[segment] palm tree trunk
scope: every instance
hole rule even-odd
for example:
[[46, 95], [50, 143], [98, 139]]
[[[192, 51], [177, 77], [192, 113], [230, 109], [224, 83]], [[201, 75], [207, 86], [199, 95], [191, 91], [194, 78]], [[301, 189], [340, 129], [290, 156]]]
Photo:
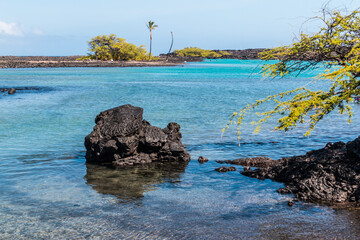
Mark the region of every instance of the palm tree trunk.
[[151, 60], [152, 46], [152, 33], [150, 29], [150, 49], [149, 58], [149, 62]]
[[171, 50], [173, 46], [173, 40], [174, 42], [173, 36], [173, 32], [171, 32], [171, 35], [172, 39], [170, 48], [166, 58], [166, 61], [168, 61], [168, 58], [170, 54]]

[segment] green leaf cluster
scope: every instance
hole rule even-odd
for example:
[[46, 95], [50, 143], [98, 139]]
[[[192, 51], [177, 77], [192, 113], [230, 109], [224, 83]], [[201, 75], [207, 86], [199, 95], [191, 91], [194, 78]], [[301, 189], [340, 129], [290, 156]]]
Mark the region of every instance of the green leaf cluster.
[[109, 35], [100, 35], [93, 38], [88, 42], [89, 48], [90, 53], [86, 56], [79, 59], [80, 60], [85, 60], [91, 59], [93, 60], [116, 61], [139, 60], [137, 61], [145, 60], [150, 56], [143, 45], [139, 46], [134, 45], [136, 44], [128, 43], [124, 38], [118, 38], [114, 33]]
[[185, 57], [192, 57], [211, 58], [219, 58], [226, 55], [229, 55], [229, 53], [225, 51], [220, 51], [216, 52], [211, 50], [206, 50], [196, 47], [186, 47], [186, 48], [179, 50], [175, 50], [174, 52], [176, 56]]
[[353, 100], [354, 96], [360, 95], [360, 11], [354, 11], [349, 14], [343, 14], [338, 11], [325, 11], [324, 9], [322, 16], [314, 18], [321, 21], [323, 25], [317, 33], [311, 35], [301, 34], [300, 39], [291, 45], [274, 48], [260, 53], [260, 57], [265, 61], [274, 60], [279, 60], [275, 63], [270, 63], [262, 65], [262, 72], [265, 77], [282, 77], [289, 74], [298, 74], [306, 70], [311, 70], [317, 68], [320, 64], [325, 70], [317, 76], [318, 81], [326, 81], [330, 83], [330, 87], [325, 90], [313, 91], [304, 87], [281, 93], [259, 100], [234, 113], [224, 131], [232, 124], [237, 124], [239, 139], [241, 134], [240, 127], [247, 113], [265, 102], [272, 102], [276, 105], [272, 110], [264, 112], [257, 112], [259, 119], [251, 123], [256, 126], [255, 132], [260, 130], [260, 125], [272, 117], [277, 116], [277, 125], [275, 129], [287, 131], [294, 128], [299, 124], [307, 124], [308, 129], [304, 135], [309, 135], [319, 121], [332, 111], [337, 110], [342, 114], [346, 113], [348, 116], [348, 121], [351, 122], [352, 113], [350, 104]]

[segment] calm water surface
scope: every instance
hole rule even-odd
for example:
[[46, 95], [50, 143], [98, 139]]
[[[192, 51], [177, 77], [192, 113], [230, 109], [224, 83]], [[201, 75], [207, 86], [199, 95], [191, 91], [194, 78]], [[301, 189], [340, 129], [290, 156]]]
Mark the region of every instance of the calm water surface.
[[[340, 210], [315, 204], [297, 203], [291, 208], [286, 205], [291, 195], [278, 195], [275, 190], [283, 184], [244, 177], [239, 172], [219, 173], [213, 170], [220, 165], [215, 160], [235, 159], [240, 157], [263, 156], [274, 158], [302, 154], [309, 150], [322, 147], [329, 141], [348, 141], [357, 137], [360, 129], [359, 105], [354, 105], [354, 123], [350, 125], [344, 122], [345, 117], [335, 113], [328, 116], [308, 138], [303, 137], [304, 128], [299, 128], [288, 134], [273, 132], [271, 122], [265, 126], [260, 134], [254, 136], [248, 123], [240, 147], [234, 132], [229, 130], [221, 140], [221, 130], [226, 124], [232, 112], [255, 100], [272, 94], [308, 84], [315, 72], [295, 78], [263, 80], [254, 68], [261, 62], [255, 61], [219, 60], [174, 67], [158, 68], [72, 68], [50, 69], [0, 69], [0, 87], [33, 87], [18, 92], [11, 96], [0, 95], [0, 239], [223, 239], [302, 239], [306, 238], [339, 239], [357, 239], [360, 235], [360, 211], [344, 209]], [[85, 164], [83, 138], [92, 131], [95, 116], [101, 111], [127, 103], [144, 108], [144, 118], [154, 125], [164, 127], [171, 121], [178, 122], [182, 126], [183, 142], [193, 157], [188, 166], [178, 165], [165, 166], [161, 165], [132, 169], [116, 170]], [[196, 160], [201, 155], [208, 157], [211, 161], [201, 166]], [[321, 88], [326, 85], [311, 84], [310, 88]]]

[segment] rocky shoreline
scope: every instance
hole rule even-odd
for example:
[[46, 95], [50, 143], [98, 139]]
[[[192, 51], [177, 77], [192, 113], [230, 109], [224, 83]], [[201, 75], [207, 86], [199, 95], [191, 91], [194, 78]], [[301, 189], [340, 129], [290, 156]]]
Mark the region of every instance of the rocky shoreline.
[[185, 63], [182, 61], [178, 61], [174, 60], [168, 61], [163, 60], [155, 61], [147, 62], [149, 61], [98, 61], [94, 60], [88, 61], [77, 60], [80, 56], [53, 57], [47, 56], [27, 56], [23, 57], [13, 56], [0, 56], [0, 69], [3, 68], [49, 68], [72, 67], [149, 67], [174, 66]]
[[[262, 180], [269, 179], [286, 184], [284, 188], [277, 189], [278, 193], [287, 194], [294, 194], [296, 200], [301, 200], [306, 202], [323, 203], [332, 205], [341, 204], [351, 204], [360, 205], [360, 136], [356, 139], [346, 143], [342, 142], [328, 143], [324, 148], [307, 152], [305, 155], [283, 158], [278, 160], [274, 160], [264, 157], [251, 158], [222, 161], [218, 162], [245, 166], [241, 174]], [[258, 167], [252, 170], [251, 167]]]
[[[200, 62], [204, 59], [200, 57], [183, 57], [175, 56], [172, 52], [167, 58], [167, 54], [160, 54], [160, 59], [156, 61], [107, 61], [87, 60], [85, 61], [76, 59], [83, 57], [79, 55], [75, 56], [64, 56], [60, 57], [48, 56], [0, 56], [0, 69], [5, 68], [50, 68], [73, 67], [152, 67], [173, 66], [185, 64], [185, 62]], [[244, 60], [249, 59], [259, 59], [258, 53], [266, 49], [258, 48], [260, 49], [229, 50], [212, 50], [216, 52], [223, 51], [227, 51], [229, 55], [221, 57], [221, 59], [240, 59]]]

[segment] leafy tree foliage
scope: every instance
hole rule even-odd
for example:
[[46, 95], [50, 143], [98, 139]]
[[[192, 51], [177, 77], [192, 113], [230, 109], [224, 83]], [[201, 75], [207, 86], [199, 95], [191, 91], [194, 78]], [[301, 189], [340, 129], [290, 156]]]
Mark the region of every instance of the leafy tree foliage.
[[93, 38], [88, 42], [89, 46], [89, 50], [91, 53], [87, 56], [80, 59], [83, 60], [91, 59], [108, 61], [111, 60], [117, 61], [134, 60], [145, 60], [148, 58], [148, 54], [144, 46], [137, 46], [131, 43], [128, 43], [125, 39], [121, 38], [117, 38], [115, 34], [109, 35], [103, 35], [97, 36]]
[[209, 50], [205, 50], [197, 47], [187, 47], [181, 50], [175, 50], [175, 54], [176, 56], [185, 57], [193, 57], [212, 58], [219, 58], [226, 55], [229, 55], [229, 53], [225, 51], [221, 51], [217, 52]]
[[261, 124], [274, 116], [279, 116], [277, 125], [275, 129], [287, 131], [293, 128], [299, 124], [308, 123], [308, 129], [305, 135], [309, 135], [319, 121], [323, 119], [326, 115], [336, 109], [342, 114], [346, 113], [349, 116], [348, 121], [351, 122], [352, 113], [350, 103], [353, 102], [354, 96], [360, 95], [360, 11], [354, 11], [349, 14], [344, 14], [338, 11], [329, 11], [323, 10], [323, 15], [315, 18], [321, 21], [323, 25], [317, 33], [311, 35], [301, 34], [299, 41], [287, 46], [279, 47], [261, 52], [260, 57], [266, 61], [277, 59], [276, 63], [262, 65], [262, 71], [264, 76], [273, 77], [284, 76], [293, 73], [298, 74], [306, 70], [314, 69], [320, 65], [325, 68], [324, 72], [317, 76], [318, 81], [330, 81], [330, 87], [326, 90], [321, 90], [313, 91], [304, 87], [281, 93], [259, 100], [234, 113], [229, 123], [226, 128], [231, 124], [237, 124], [239, 139], [241, 134], [240, 126], [243, 122], [245, 115], [250, 111], [255, 109], [260, 105], [266, 102], [274, 102], [275, 106], [273, 109], [265, 112], [257, 113], [259, 119], [251, 124], [256, 125], [255, 132], [259, 131]]

